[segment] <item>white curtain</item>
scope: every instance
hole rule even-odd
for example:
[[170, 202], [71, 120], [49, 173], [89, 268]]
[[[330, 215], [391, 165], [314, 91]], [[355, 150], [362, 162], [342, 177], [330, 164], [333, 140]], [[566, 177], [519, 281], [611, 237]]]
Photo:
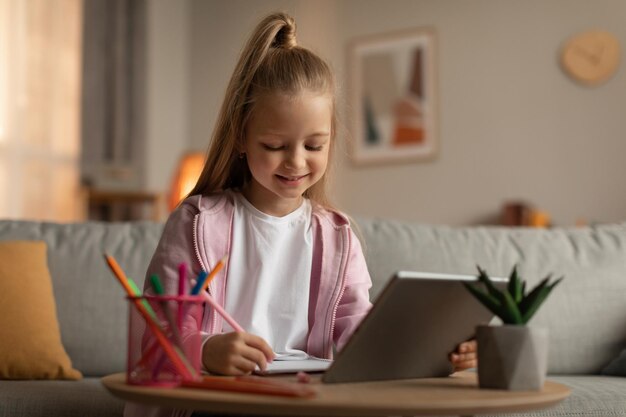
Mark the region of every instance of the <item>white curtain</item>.
[[145, 0], [85, 0], [83, 6], [83, 41], [82, 142], [83, 146], [81, 176], [84, 183], [96, 189], [112, 191], [129, 190], [140, 190], [144, 182], [143, 174], [145, 85], [145, 24], [146, 4]]
[[80, 140], [82, 0], [0, 0], [0, 217], [57, 221], [75, 221], [84, 219], [84, 202], [80, 195], [79, 176]]

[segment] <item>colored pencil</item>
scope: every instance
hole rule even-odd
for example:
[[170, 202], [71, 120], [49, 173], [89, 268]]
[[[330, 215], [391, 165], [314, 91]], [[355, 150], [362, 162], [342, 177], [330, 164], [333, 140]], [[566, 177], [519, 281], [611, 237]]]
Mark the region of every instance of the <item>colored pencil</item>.
[[205, 291], [200, 290], [207, 287], [212, 280], [225, 265], [228, 259], [228, 255], [227, 255], [220, 259], [209, 275], [207, 277], [205, 281], [200, 276], [195, 284], [192, 294], [196, 294], [201, 292], [201, 294], [205, 299], [209, 305], [215, 309], [236, 332], [244, 332], [244, 329], [224, 310], [222, 306], [218, 303]]
[[182, 263], [180, 263], [178, 268], [179, 272], [178, 293], [178, 295], [184, 295], [185, 291], [186, 271], [186, 264]]
[[[202, 291], [201, 294], [205, 299], [230, 325], [236, 332], [246, 332], [206, 291]], [[203, 270], [199, 275], [198, 282], [202, 279], [204, 280], [204, 285], [207, 286], [220, 270], [225, 266], [228, 256], [226, 255], [218, 262], [209, 275]], [[145, 352], [139, 363], [140, 365], [145, 364], [156, 351], [156, 344], [152, 344]], [[192, 295], [197, 287], [199, 293], [203, 286], [201, 282], [199, 286], [197, 281], [191, 280], [192, 288], [193, 286]]]
[[[185, 286], [186, 266], [184, 263], [180, 263], [178, 270], [179, 271], [178, 290], [178, 295], [182, 297], [185, 293]], [[178, 328], [182, 328], [183, 314], [183, 303], [178, 302], [177, 314], [177, 318]]]
[[228, 259], [228, 255], [226, 255], [219, 260], [211, 272], [206, 276], [199, 276], [198, 280], [197, 280], [195, 285], [192, 290], [192, 295], [198, 295], [202, 289], [207, 289], [210, 283], [221, 270], [225, 265]]
[[[180, 374], [186, 379], [195, 379], [199, 376], [187, 367], [179, 354], [170, 343], [157, 322], [155, 322], [142, 303], [137, 299], [133, 299], [133, 303], [139, 312], [144, 318], [147, 324], [155, 335], [157, 340]], [[129, 296], [134, 297], [140, 295], [135, 293], [123, 271], [114, 258], [105, 254], [104, 256], [106, 261], [113, 273]]]
[[[159, 304], [166, 317], [175, 340], [176, 345], [181, 349], [183, 349], [182, 340], [179, 329], [182, 328], [182, 324], [178, 324], [173, 315], [166, 301], [161, 301]], [[164, 295], [164, 289], [158, 275], [154, 274], [150, 276], [150, 282], [154, 290], [157, 295]], [[162, 351], [157, 361], [153, 368], [152, 375], [152, 379], [156, 380], [167, 356]], [[140, 367], [146, 364], [140, 361]], [[178, 302], [179, 309], [182, 303]], [[158, 347], [158, 344], [153, 345]], [[181, 316], [179, 312], [179, 319]]]
[[201, 295], [204, 297], [208, 304], [216, 310], [233, 329], [237, 332], [245, 332], [245, 330], [224, 310], [222, 306], [218, 303], [204, 290]]
[[183, 381], [181, 386], [189, 388], [196, 388], [212, 390], [241, 392], [268, 395], [309, 398], [315, 396], [318, 392], [312, 387], [304, 384], [251, 377], [227, 377], [205, 376], [202, 379], [193, 381]]
[[[196, 373], [194, 368], [189, 363], [182, 349], [182, 338], [178, 335], [177, 344], [173, 346], [174, 351], [178, 354], [183, 363], [192, 374]], [[146, 299], [144, 298], [140, 300], [149, 313], [152, 312], [151, 315], [154, 319], [154, 323], [167, 339], [167, 337], [159, 324], [159, 320], [156, 314]], [[135, 282], [131, 278], [127, 278], [129, 285], [137, 297], [141, 296], [141, 292]], [[170, 323], [175, 339], [178, 331], [175, 326], [174, 320], [170, 313]], [[160, 345], [158, 337], [154, 342], [154, 346], [156, 347]], [[167, 355], [161, 352], [162, 357], [165, 358]], [[140, 365], [145, 365], [145, 362], [140, 361]], [[157, 368], [154, 369], [158, 372]]]
[[[196, 281], [194, 286], [194, 280], [189, 280], [192, 288], [191, 295], [198, 295], [193, 293], [202, 289], [203, 285], [207, 287], [220, 270], [224, 267], [228, 258], [228, 254], [218, 261], [215, 268], [208, 275], [205, 271], [201, 271], [198, 277], [198, 281]], [[243, 328], [227, 313], [210, 297], [209, 304], [213, 306], [217, 305], [216, 310], [220, 309], [228, 317], [227, 321], [230, 320], [233, 322], [229, 322], [234, 329], [239, 332], [244, 332]], [[146, 350], [138, 365], [144, 365], [156, 351], [157, 344], [156, 342]], [[199, 281], [202, 281], [199, 286], [198, 283]], [[179, 283], [179, 289], [180, 287], [180, 281]], [[206, 295], [206, 292], [202, 293]], [[181, 264], [179, 267], [180, 272], [180, 268]]]
[[[175, 320], [171, 310], [168, 305], [167, 301], [160, 301], [159, 303], [169, 324], [175, 340], [177, 345], [182, 348], [182, 338], [179, 329], [182, 329], [182, 324], [178, 324]], [[158, 295], [164, 295], [164, 290], [162, 285], [157, 275], [155, 274], [150, 276], [150, 282], [157, 296]], [[182, 303], [177, 303], [180, 305]]]

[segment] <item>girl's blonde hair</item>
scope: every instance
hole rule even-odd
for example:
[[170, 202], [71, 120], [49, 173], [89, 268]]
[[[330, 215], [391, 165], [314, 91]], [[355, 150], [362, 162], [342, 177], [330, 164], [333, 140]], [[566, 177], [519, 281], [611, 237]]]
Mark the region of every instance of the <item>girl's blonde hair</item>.
[[251, 176], [246, 160], [240, 154], [245, 138], [245, 128], [257, 101], [262, 95], [275, 93], [295, 95], [304, 90], [329, 95], [332, 107], [331, 136], [327, 171], [319, 181], [305, 192], [304, 196], [325, 207], [332, 207], [328, 199], [326, 191], [327, 180], [332, 163], [337, 122], [335, 99], [335, 86], [333, 74], [326, 62], [308, 49], [298, 46], [296, 40], [296, 27], [294, 19], [285, 13], [274, 13], [263, 19], [254, 30], [243, 50], [229, 83], [212, 136], [203, 170], [197, 183], [189, 195], [202, 194], [206, 195], [232, 188], [240, 188], [250, 180]]

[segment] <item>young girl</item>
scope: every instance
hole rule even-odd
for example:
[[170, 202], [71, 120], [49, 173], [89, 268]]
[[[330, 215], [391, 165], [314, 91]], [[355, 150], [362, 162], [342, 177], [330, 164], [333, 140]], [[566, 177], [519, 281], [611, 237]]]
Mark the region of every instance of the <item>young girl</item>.
[[[206, 308], [202, 323], [203, 336], [202, 363], [205, 370], [222, 375], [242, 375], [251, 373], [256, 367], [262, 369], [278, 355], [309, 355], [331, 359], [334, 347], [340, 351], [370, 307], [368, 291], [371, 281], [360, 245], [346, 216], [332, 208], [326, 194], [329, 170], [334, 154], [336, 127], [335, 87], [330, 67], [314, 53], [296, 44], [294, 20], [286, 14], [278, 13], [266, 17], [256, 28], [244, 49], [228, 86], [202, 174], [191, 193], [170, 216], [146, 275], [158, 274], [163, 279], [166, 293], [176, 293], [178, 264], [187, 263], [194, 277], [202, 270], [210, 271], [225, 254], [229, 255], [228, 263], [209, 285], [209, 292], [247, 332], [235, 332], [210, 307]], [[472, 341], [460, 345], [450, 359], [458, 370], [474, 366], [475, 349]]]

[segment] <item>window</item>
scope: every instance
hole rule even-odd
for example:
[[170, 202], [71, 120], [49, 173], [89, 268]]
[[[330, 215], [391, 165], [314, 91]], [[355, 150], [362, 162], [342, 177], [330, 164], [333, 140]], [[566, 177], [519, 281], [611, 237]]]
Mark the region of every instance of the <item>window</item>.
[[82, 4], [81, 0], [0, 0], [0, 217], [57, 221], [75, 221], [83, 218], [83, 201], [80, 196], [79, 175], [81, 79], [81, 46]]

